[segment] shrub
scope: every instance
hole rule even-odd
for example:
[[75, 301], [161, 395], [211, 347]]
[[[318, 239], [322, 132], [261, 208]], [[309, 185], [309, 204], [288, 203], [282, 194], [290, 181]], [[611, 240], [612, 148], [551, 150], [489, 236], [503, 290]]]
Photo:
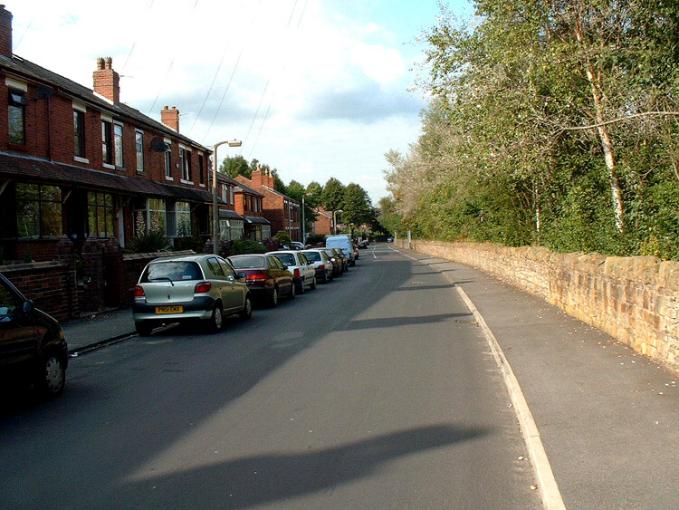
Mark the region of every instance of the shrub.
[[150, 231], [147, 233], [141, 234], [134, 237], [127, 246], [128, 251], [135, 253], [141, 253], [162, 251], [170, 249], [170, 243], [161, 231]]
[[231, 255], [250, 253], [264, 253], [268, 251], [266, 246], [262, 243], [258, 241], [248, 240], [237, 240], [232, 243], [231, 249]]

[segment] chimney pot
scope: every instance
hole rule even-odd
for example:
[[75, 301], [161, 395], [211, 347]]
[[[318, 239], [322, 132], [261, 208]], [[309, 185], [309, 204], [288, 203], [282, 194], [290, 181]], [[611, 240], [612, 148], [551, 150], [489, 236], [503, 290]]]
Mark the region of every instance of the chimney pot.
[[166, 106], [161, 111], [161, 121], [163, 124], [177, 132], [179, 132], [179, 118], [180, 114], [175, 105], [171, 109]]
[[100, 58], [97, 59], [97, 67], [93, 74], [93, 90], [97, 93], [105, 97], [112, 102], [117, 103], [120, 101], [120, 96], [119, 75], [112, 67], [112, 57]]

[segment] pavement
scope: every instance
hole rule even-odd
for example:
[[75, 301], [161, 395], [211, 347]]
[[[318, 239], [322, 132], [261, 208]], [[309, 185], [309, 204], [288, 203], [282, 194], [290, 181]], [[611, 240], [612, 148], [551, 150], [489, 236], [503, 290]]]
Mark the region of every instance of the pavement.
[[128, 337], [136, 333], [130, 307], [117, 310], [103, 312], [98, 314], [94, 314], [87, 318], [79, 319], [62, 323], [67, 342], [71, 353], [94, 349]]
[[[521, 291], [470, 267], [403, 249], [400, 253], [413, 259], [415, 280], [409, 285], [430, 291], [421, 298], [437, 306], [448, 286], [429, 281], [427, 275], [444, 278], [450, 286], [461, 286], [472, 301], [497, 339], [520, 385], [534, 419], [566, 508], [603, 509], [624, 508], [679, 509], [679, 470], [676, 465], [679, 440], [679, 375], [646, 359], [602, 332], [568, 316], [542, 299]], [[130, 309], [99, 314], [95, 318], [65, 323], [64, 327], [71, 351], [86, 351], [133, 334], [134, 328]], [[377, 387], [366, 379], [363, 384], [377, 392]], [[390, 326], [376, 323], [378, 329]], [[369, 250], [361, 253], [368, 260]]]

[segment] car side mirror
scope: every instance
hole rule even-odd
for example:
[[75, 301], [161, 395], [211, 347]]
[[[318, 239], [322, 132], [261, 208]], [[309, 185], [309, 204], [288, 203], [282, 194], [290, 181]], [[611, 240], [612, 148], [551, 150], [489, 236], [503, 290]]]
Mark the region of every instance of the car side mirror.
[[28, 315], [32, 313], [34, 309], [34, 304], [32, 300], [27, 300], [23, 302], [22, 307], [22, 312], [26, 315]]
[[239, 280], [243, 280], [246, 279], [246, 274], [243, 272], [239, 273], [238, 272], [237, 276]]

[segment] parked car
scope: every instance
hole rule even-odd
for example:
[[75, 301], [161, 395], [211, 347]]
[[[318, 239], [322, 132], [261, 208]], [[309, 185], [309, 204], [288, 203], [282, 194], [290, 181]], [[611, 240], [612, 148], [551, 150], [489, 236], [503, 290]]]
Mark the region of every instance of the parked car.
[[287, 251], [278, 251], [266, 253], [270, 255], [275, 257], [286, 266], [288, 271], [293, 275], [293, 279], [296, 287], [296, 293], [302, 294], [308, 286], [311, 290], [316, 289], [316, 273], [314, 268], [305, 257], [302, 252], [293, 250]]
[[394, 241], [393, 237], [387, 237], [386, 242], [389, 243], [393, 243]]
[[333, 277], [342, 276], [345, 270], [345, 262], [343, 258], [339, 255], [335, 249], [331, 248], [321, 248], [326, 254], [329, 258], [332, 263], [333, 267]]
[[349, 271], [350, 264], [350, 260], [348, 258], [341, 249], [337, 248], [332, 248], [337, 257], [341, 260], [342, 264], [342, 268], [343, 272], [345, 272]]
[[252, 313], [252, 299], [248, 286], [239, 280], [231, 264], [224, 259], [215, 255], [193, 255], [189, 256], [161, 258], [151, 261], [143, 270], [134, 292], [133, 316], [137, 332], [143, 336], [149, 335], [153, 328], [164, 323], [192, 321], [200, 321], [208, 326], [213, 331], [219, 331], [223, 326], [223, 318], [228, 315], [239, 314], [242, 319], [249, 319]]
[[229, 259], [240, 276], [245, 282], [253, 295], [258, 299], [267, 303], [273, 307], [278, 305], [279, 297], [287, 296], [291, 299], [295, 298], [296, 291], [292, 275], [287, 271], [287, 267], [274, 256], [267, 254], [245, 254], [231, 256]]
[[333, 279], [333, 263], [327, 253], [322, 249], [309, 249], [302, 252], [306, 258], [312, 265], [314, 267], [317, 281], [328, 282]]
[[351, 240], [348, 235], [337, 235], [333, 236], [327, 236], [325, 243], [326, 247], [331, 248], [336, 248], [340, 249], [350, 265], [353, 266], [355, 265], [354, 253], [354, 248]]
[[298, 250], [296, 251], [302, 250], [305, 248], [304, 244], [300, 242], [294, 241], [293, 240], [290, 244], [290, 248], [293, 250]]
[[368, 248], [369, 244], [369, 240], [367, 239], [362, 239], [358, 241], [358, 245], [359, 249], [364, 249]]
[[34, 385], [42, 395], [52, 397], [60, 395], [64, 391], [68, 361], [68, 350], [63, 330], [56, 319], [34, 307], [33, 302], [27, 299], [7, 278], [0, 274], [0, 375], [3, 383], [19, 382]]

